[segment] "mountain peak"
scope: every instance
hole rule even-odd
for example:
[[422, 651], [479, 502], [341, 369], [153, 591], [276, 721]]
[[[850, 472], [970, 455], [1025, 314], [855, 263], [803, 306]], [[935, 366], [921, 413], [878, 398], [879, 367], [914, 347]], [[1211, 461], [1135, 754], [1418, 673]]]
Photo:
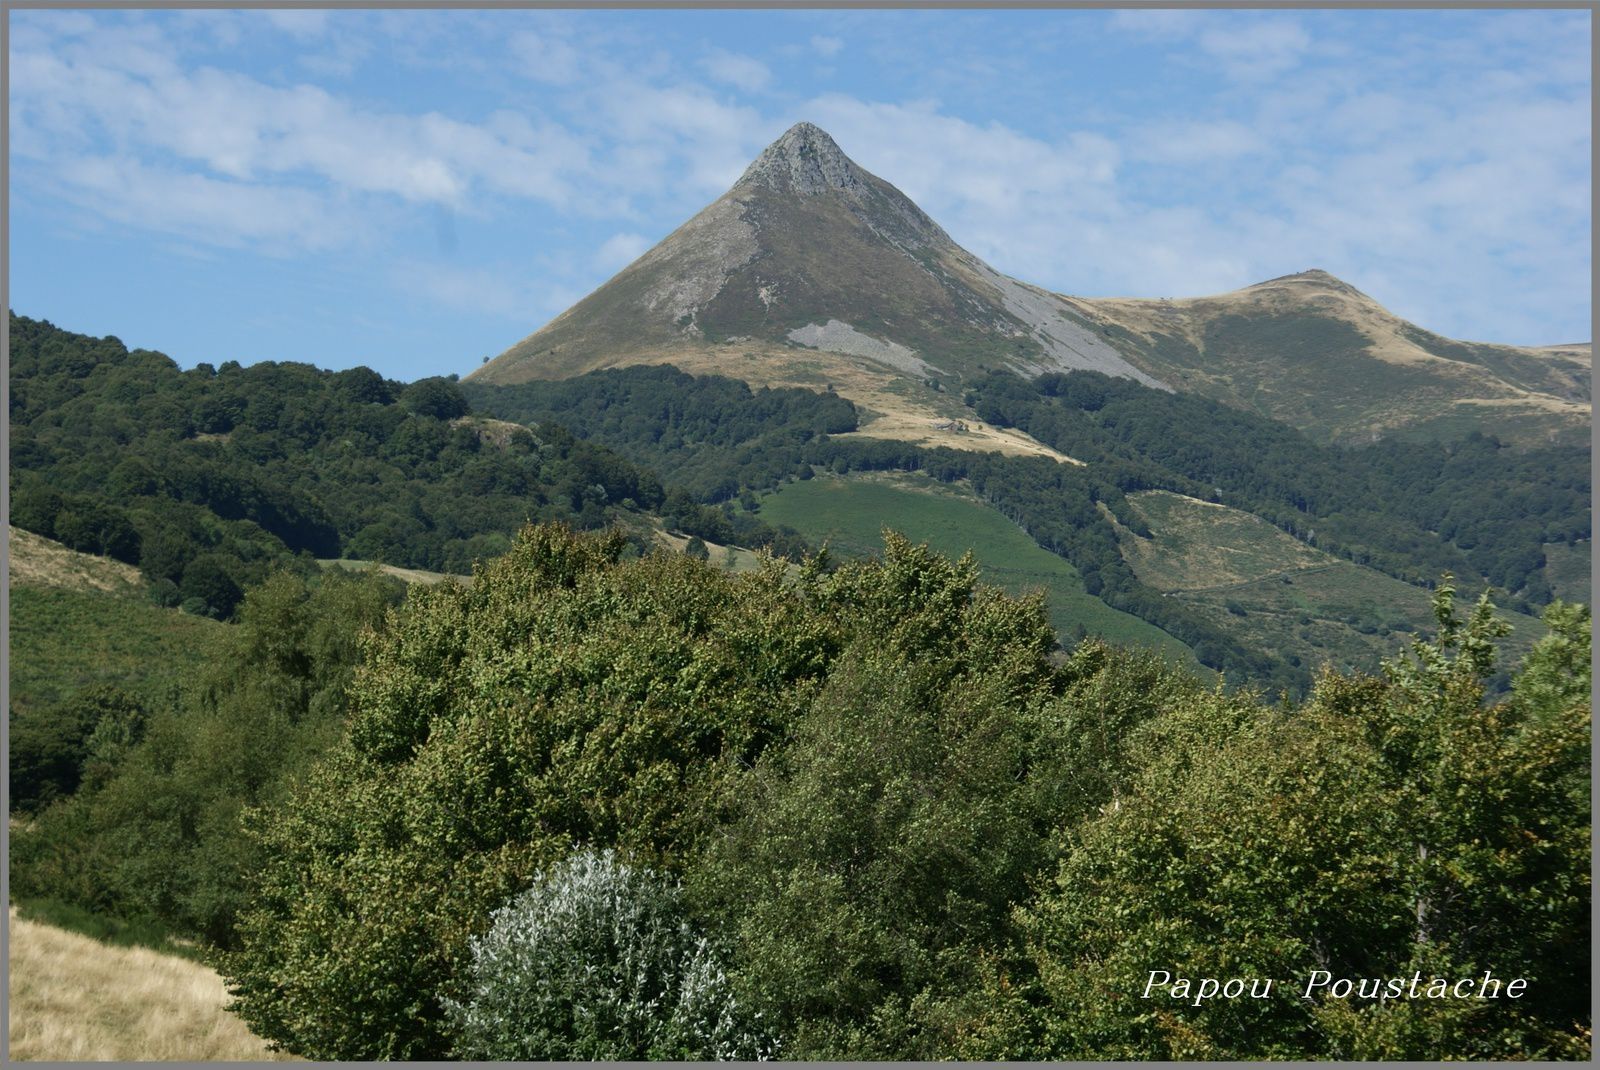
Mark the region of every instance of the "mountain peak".
[[1319, 268], [1311, 268], [1304, 271], [1283, 277], [1287, 279], [1306, 282], [1325, 288], [1359, 295], [1360, 291], [1353, 286], [1329, 272]]
[[1306, 270], [1265, 280], [1244, 288], [1244, 291], [1280, 290], [1286, 286], [1294, 287], [1299, 292], [1337, 294], [1376, 305], [1373, 299], [1355, 287], [1334, 275], [1320, 268], [1311, 268]]
[[835, 190], [859, 192], [865, 184], [865, 173], [845, 155], [825, 131], [809, 122], [800, 122], [793, 126], [769, 146], [753, 161], [739, 181], [738, 186], [758, 185], [805, 194], [815, 194]]

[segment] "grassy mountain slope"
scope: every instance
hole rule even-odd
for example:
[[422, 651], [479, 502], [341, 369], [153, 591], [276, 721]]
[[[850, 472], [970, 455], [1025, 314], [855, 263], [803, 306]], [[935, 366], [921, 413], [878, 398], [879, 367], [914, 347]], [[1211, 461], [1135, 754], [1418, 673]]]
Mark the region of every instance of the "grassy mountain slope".
[[815, 542], [827, 542], [831, 552], [848, 559], [882, 554], [882, 530], [888, 527], [953, 558], [972, 550], [982, 569], [984, 581], [1001, 586], [1013, 594], [1032, 589], [1044, 590], [1050, 622], [1059, 635], [1096, 634], [1114, 642], [1154, 648], [1195, 670], [1203, 671], [1185, 644], [1143, 620], [1111, 608], [1084, 590], [1080, 574], [1068, 561], [1039, 547], [1028, 535], [973, 495], [926, 477], [903, 474], [864, 474], [841, 479], [824, 477], [789, 484], [762, 498], [762, 514], [769, 520], [791, 525]]
[[50, 706], [93, 684], [113, 684], [152, 703], [164, 701], [169, 690], [195, 678], [219, 653], [226, 627], [214, 621], [150, 603], [134, 569], [107, 558], [75, 552], [49, 540], [10, 527], [10, 707], [14, 713]]
[[1436, 335], [1395, 316], [1371, 298], [1326, 272], [1312, 269], [1216, 296], [1176, 300], [1063, 298], [1143, 367], [1182, 390], [1193, 391], [1286, 422], [1320, 439], [1362, 443], [1395, 432], [1413, 436], [1455, 438], [1477, 429], [1527, 443], [1586, 435], [1591, 408], [1591, 362], [1588, 346], [1526, 347], [1459, 342]]
[[[935, 421], [968, 417], [958, 387], [963, 378], [988, 367], [1033, 371], [1089, 368], [1154, 381], [1056, 306], [1053, 298], [997, 273], [960, 247], [896, 188], [851, 163], [823, 131], [801, 123], [763, 152], [734, 187], [589, 296], [467, 378], [472, 382], [502, 385], [567, 377], [626, 364], [671, 363], [691, 373], [732, 375], [754, 385], [832, 387], [868, 410], [864, 434], [897, 439], [927, 438]], [[1008, 452], [1040, 452], [1023, 434], [989, 432], [968, 444]]]
[[[1312, 548], [1249, 513], [1159, 490], [1130, 495], [1129, 503], [1153, 533], [1144, 539], [1118, 524], [1124, 554], [1142, 582], [1210, 613], [1215, 621], [1248, 647], [1273, 649], [1311, 670], [1330, 663], [1338, 670], [1375, 672], [1381, 659], [1396, 654], [1415, 633], [1432, 634], [1431, 592]], [[1502, 641], [1502, 666], [1518, 661], [1549, 629], [1535, 617], [1502, 609], [1499, 614], [1513, 624], [1514, 632]]]
[[[1457, 439], [1476, 429], [1518, 442], [1583, 439], [1588, 430], [1591, 362], [1586, 343], [1535, 348], [1451, 341], [1402, 320], [1348, 284], [1318, 270], [1274, 279], [1230, 294], [1181, 300], [1085, 299], [1055, 294], [1004, 276], [962, 248], [896, 188], [852, 163], [826, 133], [802, 122], [767, 148], [730, 190], [587, 297], [468, 377], [475, 382], [500, 385], [576, 376], [600, 368], [669, 362], [694, 374], [726, 374], [756, 385], [832, 386], [868, 411], [862, 434], [900, 440], [926, 440], [935, 421], [969, 418], [960, 384], [986, 370], [1011, 370], [1027, 375], [1078, 369], [1099, 371], [1167, 389], [1199, 393], [1282, 420], [1323, 440], [1361, 442], [1392, 433]], [[1038, 448], [1014, 430], [968, 439], [965, 448], [1020, 452]]]

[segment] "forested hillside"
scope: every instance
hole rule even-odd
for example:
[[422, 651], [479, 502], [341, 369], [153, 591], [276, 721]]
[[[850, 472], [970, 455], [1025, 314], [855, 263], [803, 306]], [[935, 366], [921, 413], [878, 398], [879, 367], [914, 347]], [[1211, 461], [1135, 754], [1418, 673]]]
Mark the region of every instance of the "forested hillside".
[[1448, 570], [1481, 580], [1536, 607], [1551, 601], [1541, 544], [1580, 542], [1591, 535], [1589, 451], [1585, 445], [1513, 448], [1479, 432], [1451, 442], [1384, 441], [1357, 450], [1321, 446], [1289, 427], [1199, 396], [1163, 393], [1089, 371], [1024, 380], [1011, 374], [993, 374], [973, 383], [969, 399], [982, 418], [1020, 429], [1075, 457], [1120, 468], [1125, 489], [1165, 487], [1245, 509], [1322, 548], [1417, 584]]
[[713, 503], [732, 499], [742, 491], [764, 489], [792, 476], [810, 476], [804, 448], [824, 436], [856, 431], [860, 419], [856, 405], [834, 394], [798, 388], [752, 390], [740, 380], [717, 376], [691, 376], [671, 366], [636, 366], [600, 371], [574, 379], [499, 387], [468, 381], [460, 387], [477, 410], [522, 424], [561, 423], [579, 437], [603, 443]]
[[[464, 574], [475, 560], [504, 552], [516, 527], [530, 520], [562, 519], [592, 530], [669, 505], [670, 492], [657, 476], [596, 443], [580, 441], [558, 425], [517, 428], [475, 418], [455, 382], [440, 377], [403, 385], [362, 367], [334, 373], [297, 363], [200, 365], [186, 372], [160, 353], [126, 349], [117, 338], [94, 339], [11, 315], [11, 522], [77, 549], [136, 564], [167, 602], [226, 618], [244, 589], [290, 561], [345, 557]], [[734, 533], [725, 516], [678, 495], [670, 501], [673, 525], [718, 542], [770, 543], [780, 534], [750, 522]]]
[[457, 573], [504, 550], [518, 523], [561, 518], [584, 530], [624, 523], [642, 553], [656, 524], [712, 542], [802, 552], [803, 541], [762, 521], [757, 494], [816, 471], [918, 470], [946, 482], [959, 480], [1077, 570], [1086, 592], [1165, 631], [1229, 677], [1304, 694], [1314, 665], [1143, 584], [1130, 565], [1118, 533], [1149, 534], [1125, 495], [1159, 488], [1242, 509], [1321, 549], [1423, 587], [1448, 570], [1473, 586], [1491, 586], [1507, 607], [1535, 612], [1552, 598], [1545, 547], [1589, 548], [1588, 459], [1575, 447], [1510, 448], [1480, 434], [1450, 444], [1384, 443], [1356, 450], [1319, 445], [1286, 426], [1192, 395], [1175, 395], [1088, 371], [1023, 378], [995, 372], [971, 381], [965, 400], [992, 425], [1016, 427], [1087, 466], [854, 436], [862, 414], [843, 397], [799, 388], [753, 390], [735, 380], [650, 366], [608, 370], [566, 381], [499, 388], [432, 378], [406, 386], [361, 368], [335, 373], [288, 362], [179, 371], [168, 358], [13, 316], [12, 456], [13, 521], [25, 529], [138, 565], [159, 601], [226, 618], [246, 587], [286, 564], [338, 557]]
[[686, 482], [712, 500], [738, 500], [742, 516], [758, 508], [754, 493], [822, 468], [834, 471], [920, 471], [946, 482], [961, 480], [1040, 543], [1078, 568], [1087, 592], [1162, 629], [1191, 647], [1204, 664], [1242, 678], [1303, 694], [1315, 664], [1290, 664], [1276, 644], [1243, 644], [1210, 615], [1154, 591], [1138, 579], [1119, 545], [1118, 526], [1147, 537], [1150, 531], [1125, 499], [1128, 493], [1159, 488], [1229, 505], [1259, 516], [1312, 546], [1426, 588], [1447, 571], [1476, 586], [1492, 586], [1506, 605], [1535, 613], [1552, 598], [1544, 570], [1544, 543], [1587, 546], [1590, 532], [1587, 452], [1572, 446], [1513, 449], [1479, 434], [1451, 444], [1381, 444], [1359, 450], [1320, 445], [1288, 426], [1193, 395], [1175, 395], [1090, 371], [1027, 379], [1002, 372], [974, 379], [966, 398], [980, 416], [997, 425], [1018, 427], [1048, 445], [1089, 463], [1082, 467], [1023, 457], [850, 436], [849, 403], [807, 390], [751, 390], [737, 381], [652, 366], [605, 370], [565, 381], [499, 387], [465, 384], [474, 406], [503, 419], [532, 422], [559, 414], [579, 433]]
[[[1504, 702], [1483, 703], [1500, 630], [1487, 603], [1459, 614], [1448, 585], [1436, 593], [1436, 638], [1420, 639], [1379, 676], [1324, 674], [1300, 705], [1217, 688], [1147, 654], [1087, 640], [1063, 661], [1038, 598], [1012, 599], [977, 582], [976, 569], [891, 537], [879, 561], [730, 572], [677, 553], [622, 560], [626, 536], [530, 527], [471, 583], [413, 587], [402, 604], [395, 580], [330, 571], [311, 583], [288, 571], [249, 591], [213, 662], [165, 704], [136, 698], [98, 707], [74, 791], [13, 825], [10, 886], [19, 899], [135, 921], [198, 943], [234, 986], [238, 1012], [259, 1036], [310, 1058], [1085, 1058], [1092, 1057], [1587, 1058], [1589, 612], [1557, 603]], [[1315, 969], [1340, 977], [1473, 978], [1485, 968], [1526, 981], [1526, 999], [1473, 1003], [1298, 995]], [[1272, 999], [1135, 1002], [1155, 961], [1176, 975], [1273, 978]]]

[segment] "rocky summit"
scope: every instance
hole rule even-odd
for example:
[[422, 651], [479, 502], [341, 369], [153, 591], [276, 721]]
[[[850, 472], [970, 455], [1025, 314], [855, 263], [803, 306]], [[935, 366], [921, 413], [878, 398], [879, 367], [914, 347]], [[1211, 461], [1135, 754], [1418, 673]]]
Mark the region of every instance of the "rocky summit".
[[849, 159], [826, 132], [811, 123], [801, 122], [792, 127], [753, 161], [739, 181], [740, 186], [761, 185], [778, 190], [801, 194], [819, 194], [831, 191], [858, 193], [865, 189], [870, 177]]
[[937, 243], [953, 244], [943, 230], [900, 190], [867, 172], [850, 160], [824, 130], [806, 121], [792, 127], [754, 160], [734, 188], [754, 192], [759, 189], [804, 197], [833, 196], [848, 207], [863, 225], [889, 243], [913, 249]]
[[1090, 369], [1164, 390], [1196, 392], [1288, 422], [1321, 439], [1360, 442], [1400, 430], [1480, 428], [1513, 439], [1537, 441], [1588, 434], [1590, 358], [1587, 346], [1534, 348], [1453, 342], [1401, 320], [1349, 284], [1314, 268], [1218, 296], [1177, 300], [1075, 298], [1012, 279], [963, 248], [898, 188], [858, 166], [822, 128], [801, 121], [761, 152], [729, 190], [584, 299], [471, 375], [488, 385], [563, 378], [621, 364], [672, 363], [694, 374], [725, 374], [754, 384], [830, 387], [885, 417], [869, 433], [921, 439], [930, 422], [964, 417], [961, 382], [988, 369], [1027, 375]]

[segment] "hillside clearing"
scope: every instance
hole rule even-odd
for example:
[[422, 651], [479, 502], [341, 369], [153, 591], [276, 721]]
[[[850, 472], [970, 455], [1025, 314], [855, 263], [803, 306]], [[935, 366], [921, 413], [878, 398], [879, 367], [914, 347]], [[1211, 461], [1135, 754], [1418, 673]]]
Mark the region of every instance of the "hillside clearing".
[[210, 619], [154, 605], [136, 595], [54, 586], [12, 586], [10, 614], [10, 700], [12, 713], [60, 701], [89, 686], [113, 685], [140, 696], [149, 704], [161, 704], [173, 690], [192, 682], [216, 659], [230, 627]]
[[408, 583], [434, 584], [447, 580], [470, 585], [472, 577], [464, 575], [406, 568], [364, 560], [346, 559], [319, 559], [318, 564], [324, 568], [339, 568], [350, 571], [362, 571], [372, 568]]
[[[708, 562], [736, 574], [757, 571], [761, 566], [762, 556], [759, 552], [741, 547], [729, 546], [702, 540], [709, 554]], [[656, 527], [650, 534], [658, 546], [668, 552], [681, 554], [691, 540], [687, 534], [669, 532]]]
[[[862, 428], [838, 437], [875, 438], [1015, 456], [1047, 456], [1062, 463], [1079, 464], [1083, 462], [1055, 450], [1014, 428], [997, 428], [979, 421], [956, 393], [941, 392], [869, 360], [748, 339], [738, 343], [696, 348], [660, 348], [610, 357], [599, 367], [668, 364], [694, 376], [719, 375], [741, 380], [752, 388], [800, 387], [812, 390], [830, 389], [862, 409]], [[969, 425], [966, 433], [938, 431], [933, 424], [958, 419]], [[550, 368], [551, 376], [574, 369]]]

